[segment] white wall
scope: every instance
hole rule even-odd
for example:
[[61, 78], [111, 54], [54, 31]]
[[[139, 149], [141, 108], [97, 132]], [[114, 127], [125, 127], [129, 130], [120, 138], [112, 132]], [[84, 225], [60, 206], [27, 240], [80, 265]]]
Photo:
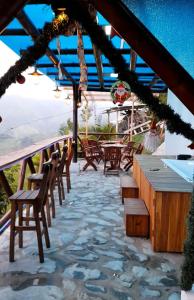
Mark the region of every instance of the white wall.
[[[189, 154], [194, 155], [194, 151], [186, 147], [191, 144], [191, 141], [185, 138], [181, 135], [171, 134], [166, 130], [165, 137], [165, 148], [166, 154], [170, 154], [174, 155], [181, 154]], [[181, 116], [182, 120], [192, 125], [192, 128], [194, 128], [194, 117], [192, 113], [188, 110], [176, 96], [169, 90], [168, 93], [168, 104]]]

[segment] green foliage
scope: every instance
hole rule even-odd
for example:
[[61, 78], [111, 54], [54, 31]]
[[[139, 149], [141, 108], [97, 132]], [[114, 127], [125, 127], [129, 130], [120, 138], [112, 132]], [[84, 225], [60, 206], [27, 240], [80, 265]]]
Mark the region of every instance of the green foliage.
[[69, 117], [66, 124], [61, 124], [61, 125], [59, 129], [59, 134], [62, 135], [66, 135], [71, 134], [69, 133], [73, 131], [73, 123]]
[[191, 207], [188, 218], [188, 226], [187, 239], [184, 245], [184, 261], [182, 266], [181, 281], [181, 288], [186, 291], [191, 290], [192, 286], [194, 282], [194, 187], [193, 189]]
[[[4, 171], [6, 177], [11, 188], [14, 193], [17, 191], [18, 177], [19, 169], [19, 165], [16, 165]], [[4, 191], [3, 187], [1, 185], [0, 190], [0, 217], [6, 212], [9, 205], [8, 198], [5, 192]]]
[[167, 104], [167, 93], [160, 93], [158, 98], [160, 103]]
[[87, 101], [86, 104], [83, 105], [81, 112], [81, 117], [83, 121], [83, 122], [87, 122], [90, 118], [92, 115], [92, 108], [88, 106], [88, 105]]

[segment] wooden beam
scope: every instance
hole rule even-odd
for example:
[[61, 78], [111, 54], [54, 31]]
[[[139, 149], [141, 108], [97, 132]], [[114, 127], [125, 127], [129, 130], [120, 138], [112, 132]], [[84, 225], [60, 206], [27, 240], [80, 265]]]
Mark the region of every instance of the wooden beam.
[[1, 185], [4, 189], [6, 193], [7, 196], [9, 197], [14, 194], [13, 193], [13, 192], [4, 173], [1, 169], [0, 174], [0, 179]]
[[[54, 67], [53, 64], [47, 63], [43, 63], [45, 64], [37, 64], [37, 68], [52, 68]], [[63, 63], [62, 66], [67, 67], [65, 68], [70, 67], [77, 67], [81, 66], [77, 63]], [[137, 63], [136, 65], [136, 69], [139, 68], [148, 68], [147, 64], [143, 63]], [[87, 63], [87, 67], [89, 68], [90, 67], [96, 67], [96, 64], [94, 63]], [[111, 64], [108, 63], [104, 63], [103, 66], [104, 68], [107, 67], [113, 68]]]
[[[151, 77], [151, 80], [155, 75], [155, 73], [142, 73], [136, 72], [136, 75], [139, 77], [143, 77], [147, 78]], [[47, 72], [46, 75], [51, 76], [56, 76], [59, 74], [56, 72]], [[94, 72], [96, 73], [92, 72], [88, 72], [88, 76], [98, 76], [98, 73]], [[80, 73], [76, 72], [71, 72], [71, 75], [76, 77], [80, 76]], [[101, 75], [108, 77], [110, 77], [111, 73], [104, 73]]]
[[[18, 20], [26, 31], [33, 39], [35, 41], [40, 34], [40, 33], [28, 17], [24, 11], [21, 11], [17, 14], [17, 18]], [[50, 60], [51, 60], [54, 65], [54, 66], [58, 66], [59, 62], [58, 58], [57, 57], [49, 47], [48, 46], [46, 53], [46, 54]], [[72, 84], [75, 84], [75, 82], [73, 78], [68, 72], [63, 65], [62, 67], [61, 65], [61, 70], [63, 74], [64, 75], [65, 75], [68, 80], [72, 82]]]
[[[110, 87], [106, 86], [105, 86], [103, 90], [101, 89], [100, 89], [99, 85], [96, 85], [90, 84], [87, 89], [87, 91], [98, 92], [110, 92]], [[160, 86], [152, 89], [154, 93], [165, 93], [167, 92], [167, 88], [163, 86]], [[65, 87], [71, 88], [68, 83], [61, 83], [60, 86]]]
[[173, 92], [193, 114], [194, 112], [193, 98], [194, 92], [194, 80], [188, 73], [149, 31], [129, 10], [121, 1], [113, 0], [105, 0], [103, 1], [93, 0], [96, 8], [111, 24], [115, 29], [126, 41], [146, 62], [154, 70]]
[[[73, 55], [77, 55], [77, 49], [61, 49], [60, 51], [61, 55], [65, 55], [68, 54]], [[130, 49], [118, 49], [118, 51], [119, 51], [121, 55], [128, 54], [130, 54]], [[84, 54], [87, 55], [93, 55], [93, 49], [84, 49]], [[56, 49], [52, 49], [52, 50], [54, 54], [58, 54], [58, 51]]]
[[5, 0], [1, 0], [0, 3], [0, 34], [1, 34], [7, 25], [13, 20], [16, 15], [23, 7], [28, 0], [8, 0], [10, 1]]
[[[77, 55], [77, 49], [61, 49], [60, 52], [61, 55]], [[118, 49], [118, 51], [119, 51], [121, 55], [128, 54], [130, 54], [130, 49]], [[93, 55], [93, 49], [84, 49], [84, 54], [87, 55]], [[55, 54], [57, 55], [59, 50], [55, 49], [50, 50]], [[26, 50], [22, 49], [19, 51], [22, 53]]]

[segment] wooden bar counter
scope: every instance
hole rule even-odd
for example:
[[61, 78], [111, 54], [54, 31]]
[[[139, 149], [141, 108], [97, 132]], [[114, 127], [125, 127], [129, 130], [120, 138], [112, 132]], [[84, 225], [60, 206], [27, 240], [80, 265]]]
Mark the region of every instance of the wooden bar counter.
[[182, 252], [186, 235], [187, 228], [186, 227], [186, 221], [191, 202], [192, 184], [188, 182], [168, 167], [168, 169], [161, 160], [161, 158], [176, 158], [171, 156], [136, 155], [134, 159], [133, 170], [133, 176], [135, 179], [139, 188], [139, 197], [143, 199], [145, 202], [150, 215], [150, 237], [154, 251], [163, 252]]

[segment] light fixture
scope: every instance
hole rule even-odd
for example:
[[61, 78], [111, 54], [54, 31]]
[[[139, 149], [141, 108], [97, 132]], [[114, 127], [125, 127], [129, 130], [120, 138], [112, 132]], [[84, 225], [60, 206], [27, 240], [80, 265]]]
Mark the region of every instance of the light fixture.
[[58, 86], [57, 81], [56, 82], [56, 88], [53, 90], [55, 98], [60, 98], [61, 94], [61, 91]]
[[110, 77], [114, 78], [118, 78], [118, 73], [112, 73], [111, 72]]
[[111, 29], [112, 29], [111, 25], [107, 25], [103, 28], [105, 28], [105, 31], [106, 35], [110, 36], [111, 34]]
[[43, 74], [37, 71], [37, 67], [35, 66], [34, 65], [34, 70], [31, 74], [30, 72], [29, 75], [34, 76], [42, 76]]
[[39, 84], [39, 80], [40, 76], [44, 75], [43, 74], [39, 72], [38, 71], [36, 65], [34, 67], [34, 71], [28, 74], [28, 75], [33, 76], [33, 81], [35, 85], [38, 85]]

